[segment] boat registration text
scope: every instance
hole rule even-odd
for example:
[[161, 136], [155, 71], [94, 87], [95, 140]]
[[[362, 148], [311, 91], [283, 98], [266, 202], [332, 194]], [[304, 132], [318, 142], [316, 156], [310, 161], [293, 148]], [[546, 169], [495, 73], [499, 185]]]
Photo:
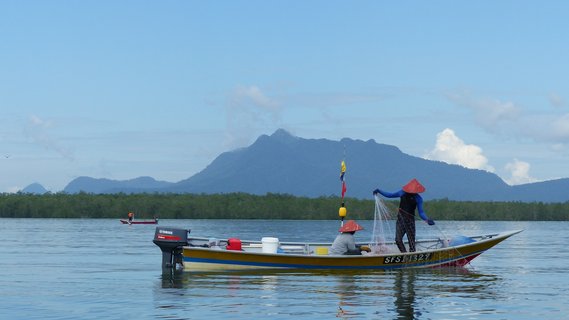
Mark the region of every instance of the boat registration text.
[[426, 252], [424, 253], [420, 253], [409, 255], [405, 255], [389, 256], [384, 258], [384, 264], [406, 263], [419, 262], [430, 260], [432, 253], [428, 253]]

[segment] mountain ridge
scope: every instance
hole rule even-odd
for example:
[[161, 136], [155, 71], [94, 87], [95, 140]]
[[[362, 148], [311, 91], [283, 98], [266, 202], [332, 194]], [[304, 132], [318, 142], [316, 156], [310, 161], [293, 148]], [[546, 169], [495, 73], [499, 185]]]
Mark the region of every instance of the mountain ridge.
[[220, 193], [243, 192], [254, 194], [281, 193], [307, 197], [338, 196], [340, 191], [339, 170], [341, 161], [346, 159], [347, 167], [346, 180], [348, 190], [346, 196], [369, 200], [373, 189], [378, 188], [394, 192], [412, 178], [416, 178], [426, 186], [425, 199], [445, 199], [461, 201], [483, 201], [562, 202], [569, 201], [569, 193], [562, 191], [569, 189], [568, 178], [514, 186], [508, 185], [494, 173], [421, 158], [403, 153], [398, 147], [379, 143], [372, 139], [366, 141], [344, 138], [339, 141], [324, 139], [306, 139], [295, 136], [280, 128], [271, 135], [261, 135], [248, 147], [223, 152], [201, 171], [188, 178], [175, 182], [158, 181], [150, 177], [142, 177], [121, 181], [83, 177], [76, 178], [67, 185], [63, 192], [70, 193], [84, 192], [91, 193], [136, 193], [147, 192], [170, 193]]

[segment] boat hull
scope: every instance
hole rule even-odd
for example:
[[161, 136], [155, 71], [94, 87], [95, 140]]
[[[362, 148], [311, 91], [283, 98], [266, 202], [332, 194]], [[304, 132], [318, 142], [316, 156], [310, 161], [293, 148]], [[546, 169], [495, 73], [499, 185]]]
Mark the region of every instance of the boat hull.
[[144, 220], [132, 221], [129, 223], [129, 221], [125, 219], [120, 219], [120, 221], [122, 224], [156, 224], [159, 222], [155, 220]]
[[217, 250], [209, 248], [185, 246], [182, 252], [184, 270], [192, 272], [245, 270], [252, 269], [334, 269], [357, 270], [369, 270], [440, 267], [447, 266], [463, 266], [482, 253], [515, 234], [521, 232], [521, 230], [479, 237], [480, 240], [472, 243], [451, 247], [407, 253], [375, 254], [352, 256], [345, 256], [302, 254], [270, 253], [223, 250]]

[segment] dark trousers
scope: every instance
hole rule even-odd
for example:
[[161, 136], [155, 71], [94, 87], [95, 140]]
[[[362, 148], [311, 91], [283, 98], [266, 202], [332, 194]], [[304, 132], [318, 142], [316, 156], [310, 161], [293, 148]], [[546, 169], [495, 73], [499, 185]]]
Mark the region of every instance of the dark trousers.
[[399, 249], [402, 253], [406, 252], [406, 248], [403, 242], [403, 237], [406, 233], [409, 244], [409, 252], [415, 252], [415, 221], [414, 216], [406, 213], [399, 213], [398, 216], [396, 226], [396, 231], [395, 240], [397, 245]]

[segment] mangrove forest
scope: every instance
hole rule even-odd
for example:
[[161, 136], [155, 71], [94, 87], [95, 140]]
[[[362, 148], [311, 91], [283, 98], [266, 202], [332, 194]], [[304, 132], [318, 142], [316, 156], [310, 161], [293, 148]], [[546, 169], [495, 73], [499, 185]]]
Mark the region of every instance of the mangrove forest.
[[[244, 193], [212, 194], [92, 194], [85, 193], [73, 194], [60, 193], [38, 195], [22, 193], [0, 193], [0, 217], [5, 218], [125, 218], [129, 212], [135, 212], [137, 220], [155, 217], [166, 219], [256, 219], [327, 220], [338, 219], [339, 198], [335, 196], [314, 198], [300, 197], [284, 194], [253, 195]], [[481, 202], [438, 200], [432, 200], [424, 202], [424, 209], [433, 220], [482, 220], [505, 221], [569, 221], [569, 202], [562, 203], [522, 202]], [[373, 219], [375, 207], [374, 198], [367, 200], [346, 198], [345, 202], [348, 212], [348, 219]], [[391, 212], [397, 213], [398, 200], [385, 201]]]

